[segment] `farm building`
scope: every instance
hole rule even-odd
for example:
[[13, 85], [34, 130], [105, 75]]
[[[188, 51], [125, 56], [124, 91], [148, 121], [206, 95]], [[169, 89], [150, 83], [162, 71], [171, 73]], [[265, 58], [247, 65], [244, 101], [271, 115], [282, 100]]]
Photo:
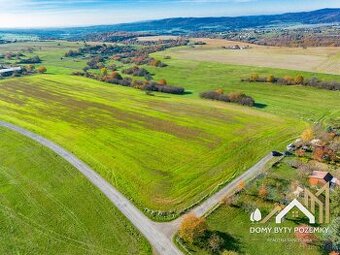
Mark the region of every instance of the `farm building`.
[[0, 77], [10, 76], [11, 75], [15, 72], [19, 72], [23, 69], [20, 67], [10, 67], [8, 68], [0, 69]]
[[328, 172], [324, 171], [313, 171], [312, 175], [309, 176], [310, 182], [311, 183], [316, 184], [320, 184], [322, 185], [328, 182], [333, 186], [333, 187], [337, 185], [340, 186], [340, 180], [336, 179], [338, 178], [333, 177], [333, 175]]

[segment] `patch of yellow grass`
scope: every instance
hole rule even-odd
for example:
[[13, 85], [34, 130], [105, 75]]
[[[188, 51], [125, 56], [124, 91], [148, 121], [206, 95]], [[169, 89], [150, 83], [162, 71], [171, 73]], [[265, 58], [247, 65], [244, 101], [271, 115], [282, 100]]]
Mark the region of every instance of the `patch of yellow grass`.
[[[340, 74], [340, 49], [336, 47], [311, 47], [306, 49], [300, 48], [277, 47], [267, 46], [262, 46], [251, 44], [220, 39], [214, 39], [198, 38], [193, 41], [203, 41], [207, 43], [205, 46], [185, 47], [171, 49], [165, 53], [171, 55], [179, 59], [202, 61], [210, 61], [231, 64], [279, 68], [306, 71], [334, 74]], [[250, 45], [250, 49], [239, 50], [223, 49], [223, 45], [227, 47], [236, 44], [243, 46]]]

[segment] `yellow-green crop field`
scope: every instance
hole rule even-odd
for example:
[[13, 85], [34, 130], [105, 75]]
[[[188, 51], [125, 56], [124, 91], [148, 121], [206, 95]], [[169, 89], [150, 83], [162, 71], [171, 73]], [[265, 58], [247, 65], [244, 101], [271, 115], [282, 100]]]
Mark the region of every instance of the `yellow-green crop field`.
[[151, 247], [144, 238], [111, 203], [105, 196], [74, 168], [56, 154], [27, 138], [4, 128], [0, 128], [0, 216], [1, 220], [0, 229], [1, 233], [0, 240], [0, 254], [71, 254], [75, 255], [92, 254], [138, 254], [142, 255], [151, 254]]
[[149, 96], [138, 90], [110, 85], [84, 78], [61, 75], [38, 75], [30, 77], [11, 79], [0, 82], [0, 118], [41, 134], [63, 146], [88, 163], [110, 182], [130, 198], [142, 209], [147, 208], [156, 210], [180, 212], [216, 189], [218, 185], [225, 183], [248, 168], [272, 149], [281, 149], [305, 127], [305, 122], [280, 117], [253, 109], [235, 105], [166, 95]]

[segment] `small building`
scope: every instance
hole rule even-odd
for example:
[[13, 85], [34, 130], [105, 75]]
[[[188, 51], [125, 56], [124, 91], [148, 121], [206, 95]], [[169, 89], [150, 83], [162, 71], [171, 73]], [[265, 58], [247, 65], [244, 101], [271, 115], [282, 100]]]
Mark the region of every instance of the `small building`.
[[330, 186], [333, 187], [340, 186], [340, 180], [338, 178], [334, 177], [333, 178], [331, 181], [331, 182]]
[[314, 139], [309, 143], [314, 147], [318, 147], [323, 146], [323, 142], [319, 139]]
[[272, 156], [277, 157], [279, 157], [283, 155], [281, 152], [276, 151], [272, 151]]
[[19, 72], [23, 69], [20, 67], [10, 67], [8, 68], [0, 69], [0, 77], [3, 77], [10, 76], [15, 72]]
[[301, 149], [307, 152], [312, 152], [312, 148], [310, 146], [304, 145], [300, 148], [303, 148]]
[[340, 186], [340, 181], [331, 174], [329, 172], [323, 171], [313, 171], [312, 175], [309, 176], [310, 182], [310, 183], [323, 185], [329, 182], [331, 187], [337, 186]]
[[294, 144], [290, 144], [286, 147], [287, 151], [292, 152], [296, 150], [296, 146]]

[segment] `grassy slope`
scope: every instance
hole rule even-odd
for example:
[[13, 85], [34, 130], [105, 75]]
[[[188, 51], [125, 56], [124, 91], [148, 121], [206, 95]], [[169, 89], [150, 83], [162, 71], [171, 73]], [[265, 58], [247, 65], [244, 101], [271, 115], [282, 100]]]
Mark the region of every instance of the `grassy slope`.
[[[270, 149], [278, 148], [299, 132], [304, 126], [300, 120], [298, 125], [287, 123], [280, 124], [279, 118], [261, 113], [268, 112], [286, 117], [305, 120], [334, 119], [339, 117], [339, 92], [335, 92], [295, 86], [288, 87], [271, 85], [240, 83], [240, 78], [255, 72], [262, 74], [272, 73], [278, 76], [298, 74], [302, 72], [275, 69], [228, 65], [217, 63], [182, 60], [174, 58], [165, 61], [170, 65], [166, 68], [148, 68], [156, 74], [155, 79], [166, 78], [170, 84], [183, 85], [195, 93], [181, 97], [165, 95], [157, 97], [147, 97], [140, 92], [120, 87], [110, 88], [100, 83], [79, 78], [66, 76], [29, 77], [22, 80], [3, 81], [1, 100], [4, 107], [1, 112], [2, 118], [33, 129], [57, 141], [71, 150], [74, 150], [96, 168], [121, 190], [134, 199], [138, 206], [164, 210], [184, 208], [213, 190], [216, 185], [229, 180], [232, 176], [244, 170]], [[51, 74], [62, 74], [81, 69], [85, 64], [85, 60], [60, 59], [64, 52], [81, 46], [75, 43], [61, 42], [60, 46], [55, 42], [43, 42], [45, 43], [13, 44], [2, 46], [1, 51], [13, 51], [30, 46], [35, 46], [36, 51], [31, 55], [39, 54]], [[196, 100], [200, 91], [222, 87], [227, 91], [241, 90], [254, 97], [259, 104], [258, 112], [234, 105]], [[318, 74], [322, 79], [339, 80], [339, 76], [323, 75]], [[154, 54], [158, 57], [170, 54], [172, 50]], [[236, 163], [230, 158], [239, 158]], [[270, 140], [263, 140], [269, 134]], [[41, 118], [45, 114], [49, 114], [47, 118]], [[310, 72], [303, 75], [311, 76]]]
[[[300, 122], [287, 122], [276, 117], [236, 106], [219, 103], [193, 100], [201, 91], [223, 87], [226, 91], [241, 90], [252, 96], [263, 105], [262, 111], [307, 120], [335, 118], [339, 116], [339, 93], [296, 86], [282, 87], [269, 85], [240, 83], [239, 79], [254, 72], [282, 76], [287, 74], [294, 75], [303, 72], [220, 64], [211, 62], [200, 62], [173, 58], [165, 61], [170, 67], [160, 69], [148, 68], [156, 74], [155, 79], [165, 78], [172, 84], [182, 85], [195, 92], [184, 99], [174, 96], [147, 98], [139, 92], [123, 88], [108, 88], [96, 82], [65, 76], [32, 77], [19, 80], [4, 81], [0, 83], [0, 117], [36, 131], [68, 148], [92, 165], [123, 192], [133, 198], [138, 205], [161, 209], [182, 208], [210, 192], [219, 183], [232, 177], [233, 173], [244, 170], [269, 149], [279, 147], [295, 135], [304, 125]], [[130, 247], [129, 253], [136, 253], [136, 249], [149, 253], [149, 248], [138, 235], [138, 244], [130, 237], [136, 234], [120, 214], [108, 205], [98, 204], [99, 199], [91, 198], [87, 193], [100, 194], [83, 184], [87, 190], [78, 190], [63, 194], [63, 198], [72, 194], [82, 198], [80, 206], [84, 207], [85, 198], [93, 203], [79, 213], [98, 239], [90, 235], [91, 243], [109, 250], [113, 246], [123, 254], [123, 247]], [[13, 228], [17, 237], [5, 235], [0, 240], [11, 248], [15, 245], [19, 252], [34, 249], [33, 253], [43, 253], [42, 248], [31, 244], [46, 242], [51, 246], [65, 249], [65, 253], [69, 253], [69, 246], [83, 254], [85, 249], [93, 248], [86, 239], [84, 244], [62, 240], [66, 235], [53, 239], [35, 229], [23, 228], [21, 221]], [[250, 246], [257, 243], [244, 232], [240, 236], [239, 223], [248, 221], [248, 215], [224, 206], [208, 218], [211, 229], [235, 235], [242, 243], [242, 250], [256, 255], [264, 246]], [[50, 74], [68, 74], [85, 66], [85, 60], [60, 59], [66, 50], [79, 48], [77, 44], [63, 42], [58, 46], [54, 43], [31, 43], [41, 48], [30, 55], [40, 55]], [[95, 212], [106, 223], [99, 227], [97, 221], [88, 220], [88, 209], [92, 208], [106, 207]], [[25, 44], [0, 45], [1, 52], [29, 46]], [[26, 185], [46, 201], [50, 197], [30, 183]], [[42, 211], [29, 209], [40, 224], [45, 219], [36, 217]], [[318, 75], [322, 79], [339, 80], [339, 76]], [[280, 254], [284, 248], [279, 245], [270, 248]], [[56, 222], [61, 217], [51, 210], [46, 213], [55, 217]], [[154, 54], [160, 58], [171, 53], [165, 52]], [[46, 231], [59, 231], [52, 228], [49, 223]], [[73, 237], [78, 241], [79, 236], [68, 232]], [[103, 214], [111, 209], [110, 217]], [[109, 228], [109, 235], [101, 230]], [[55, 162], [44, 161], [44, 166]], [[116, 230], [112, 236], [112, 223]], [[52, 187], [61, 187], [59, 182]], [[19, 208], [21, 213], [28, 208]], [[314, 74], [302, 73], [306, 77]], [[67, 174], [74, 176], [73, 170]], [[290, 250], [297, 248], [289, 245]], [[172, 123], [163, 123], [168, 119]], [[29, 246], [23, 240], [31, 242]], [[60, 211], [67, 210], [61, 206]], [[77, 203], [72, 200], [71, 206]], [[238, 158], [235, 162], [230, 158]]]
[[184, 60], [173, 58], [169, 60], [163, 60], [162, 56], [171, 55], [171, 50], [163, 52], [157, 53], [153, 55], [169, 65], [167, 68], [157, 68], [147, 67], [151, 72], [155, 74], [155, 80], [165, 78], [169, 84], [173, 84], [185, 87], [193, 92], [192, 97], [198, 97], [200, 92], [218, 88], [223, 88], [226, 92], [231, 91], [242, 91], [255, 98], [256, 102], [260, 103], [263, 111], [270, 112], [278, 115], [289, 116], [301, 119], [312, 121], [323, 119], [327, 120], [332, 119], [339, 118], [340, 112], [340, 92], [322, 90], [308, 87], [294, 86], [282, 86], [266, 84], [244, 83], [240, 81], [241, 78], [248, 77], [253, 73], [258, 73], [261, 75], [267, 75], [272, 74], [276, 76], [281, 77], [288, 75], [294, 76], [298, 74], [302, 74], [306, 77], [316, 76], [322, 79], [340, 81], [340, 76], [334, 75], [316, 74], [304, 72], [279, 69], [274, 69], [259, 67], [242, 66], [200, 61]]
[[0, 216], [1, 220], [0, 253], [5, 254], [151, 254], [151, 249], [147, 242], [112, 204], [75, 169], [57, 155], [31, 140], [4, 128], [0, 128]]
[[[340, 50], [336, 47], [308, 47], [307, 49], [291, 47], [280, 47], [260, 46], [252, 44], [234, 42], [221, 39], [197, 39], [194, 41], [205, 41], [208, 45], [191, 47], [180, 47], [175, 49], [171, 49], [171, 55], [178, 59], [201, 61], [207, 61], [228, 64], [270, 67], [297, 70], [303, 71], [318, 72], [334, 74], [340, 74], [340, 63], [339, 59], [340, 55]], [[241, 46], [248, 45], [252, 48], [244, 50], [230, 50], [221, 48], [224, 46], [230, 46], [237, 44]]]
[[[0, 45], [0, 53], [13, 52], [23, 51], [24, 57], [22, 58], [28, 58], [34, 56], [39, 56], [43, 62], [40, 64], [36, 66], [43, 65], [47, 67], [48, 73], [53, 74], [70, 74], [75, 71], [81, 71], [86, 65], [86, 60], [81, 59], [63, 58], [64, 54], [70, 50], [76, 50], [84, 44], [82, 43], [78, 43], [61, 41], [59, 42], [49, 41], [51, 42], [21, 42], [17, 43], [5, 44]], [[31, 54], [25, 50], [29, 48], [35, 49]], [[16, 60], [11, 60], [12, 64], [16, 62]], [[4, 60], [0, 60], [0, 64]]]
[[180, 210], [197, 201], [210, 192], [219, 184], [229, 180], [249, 167], [270, 150], [281, 148], [305, 127], [303, 123], [235, 105], [180, 97], [171, 95], [146, 96], [142, 91], [109, 85], [83, 78], [53, 75], [42, 75], [25, 78], [4, 80], [0, 82], [0, 118], [30, 129], [52, 139], [73, 152], [92, 166], [120, 190], [130, 197], [141, 207], [164, 210]]

